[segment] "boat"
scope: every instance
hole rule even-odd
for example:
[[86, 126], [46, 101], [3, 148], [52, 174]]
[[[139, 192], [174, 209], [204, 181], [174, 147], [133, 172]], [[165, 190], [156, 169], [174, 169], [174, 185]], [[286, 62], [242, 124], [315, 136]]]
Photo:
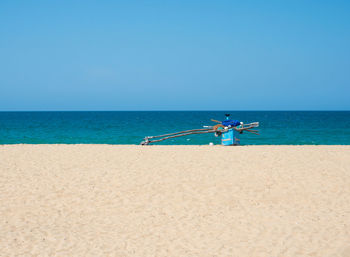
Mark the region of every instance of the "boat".
[[246, 124], [241, 121], [235, 120], [230, 119], [230, 114], [225, 114], [226, 119], [222, 121], [211, 119], [211, 121], [216, 123], [216, 125], [210, 126], [204, 126], [200, 129], [194, 129], [165, 134], [161, 135], [153, 136], [146, 136], [140, 144], [143, 145], [148, 145], [170, 139], [185, 136], [197, 134], [201, 134], [212, 133], [217, 137], [221, 136], [221, 144], [225, 146], [240, 145], [240, 135], [244, 132], [248, 132], [259, 136], [258, 130], [253, 129], [259, 127], [259, 122], [254, 122]]

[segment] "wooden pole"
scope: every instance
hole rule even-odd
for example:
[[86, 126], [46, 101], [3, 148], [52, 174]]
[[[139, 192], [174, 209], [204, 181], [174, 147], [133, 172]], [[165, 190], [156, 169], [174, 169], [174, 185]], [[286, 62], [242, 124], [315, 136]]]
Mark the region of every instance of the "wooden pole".
[[185, 133], [200, 131], [203, 131], [210, 130], [209, 128], [206, 128], [202, 129], [195, 129], [183, 131], [172, 133], [166, 134], [155, 136], [151, 136], [147, 137], [150, 139], [153, 138], [157, 138], [162, 137], [174, 135]]
[[209, 130], [207, 131], [195, 132], [191, 132], [178, 135], [168, 136], [160, 139], [154, 140], [149, 140], [148, 143], [160, 142], [161, 141], [168, 139], [184, 136], [195, 134], [199, 134], [212, 133], [216, 131], [213, 130]]

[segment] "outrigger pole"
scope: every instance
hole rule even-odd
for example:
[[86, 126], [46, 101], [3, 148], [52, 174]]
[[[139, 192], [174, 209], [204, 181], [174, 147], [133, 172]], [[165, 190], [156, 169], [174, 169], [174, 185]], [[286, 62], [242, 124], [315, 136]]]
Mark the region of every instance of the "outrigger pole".
[[[151, 143], [158, 142], [168, 139], [184, 136], [195, 134], [199, 134], [212, 133], [217, 132], [217, 130], [214, 130], [211, 126], [210, 128], [198, 129], [189, 130], [172, 133], [155, 136], [148, 136], [143, 139], [145, 140], [141, 142], [141, 145], [147, 145]], [[228, 129], [224, 130], [220, 130], [220, 132], [226, 132], [227, 130]], [[149, 139], [153, 139], [155, 138], [159, 138], [161, 139], [151, 140]]]

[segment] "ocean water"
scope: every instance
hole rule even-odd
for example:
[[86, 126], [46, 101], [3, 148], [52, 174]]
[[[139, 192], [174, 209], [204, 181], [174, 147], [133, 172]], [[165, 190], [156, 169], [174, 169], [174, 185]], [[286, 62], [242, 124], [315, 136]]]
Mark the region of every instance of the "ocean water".
[[[145, 111], [135, 112], [124, 111], [122, 112], [0, 112], [0, 144], [18, 144], [22, 143], [29, 144], [139, 144], [145, 136], [156, 135], [190, 129], [201, 128], [205, 125], [215, 125], [209, 119], [225, 120], [224, 113], [230, 113], [232, 119], [237, 119], [246, 123], [260, 121], [260, 136], [245, 132], [241, 137], [241, 144], [246, 145], [299, 145], [308, 144], [317, 145], [321, 144], [328, 145], [350, 145], [350, 111], [242, 111], [158, 111]], [[212, 143], [220, 145], [220, 139], [211, 134], [195, 135], [165, 141], [157, 144], [181, 145], [188, 144], [199, 145]]]

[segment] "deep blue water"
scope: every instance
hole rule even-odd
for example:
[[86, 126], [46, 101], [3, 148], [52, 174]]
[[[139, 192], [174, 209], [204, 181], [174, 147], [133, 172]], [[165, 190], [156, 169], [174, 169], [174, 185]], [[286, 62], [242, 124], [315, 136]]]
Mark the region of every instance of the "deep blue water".
[[[73, 144], [81, 143], [96, 144], [138, 144], [142, 141], [144, 136], [149, 136], [189, 129], [200, 128], [204, 125], [215, 125], [210, 119], [223, 120], [226, 112], [216, 111], [173, 111], [128, 112], [123, 112], [0, 112], [0, 144], [17, 144], [21, 143], [36, 144], [52, 144], [56, 143]], [[241, 137], [241, 142], [246, 145], [277, 144], [288, 144], [292, 145], [307, 144], [319, 144], [336, 145], [341, 144], [350, 145], [350, 111], [322, 111], [318, 112], [306, 111], [231, 111], [231, 118], [247, 122], [260, 121], [260, 137], [246, 132]], [[196, 135], [165, 141], [161, 144], [207, 144], [211, 141], [215, 144], [220, 144], [220, 139], [211, 134]]]

